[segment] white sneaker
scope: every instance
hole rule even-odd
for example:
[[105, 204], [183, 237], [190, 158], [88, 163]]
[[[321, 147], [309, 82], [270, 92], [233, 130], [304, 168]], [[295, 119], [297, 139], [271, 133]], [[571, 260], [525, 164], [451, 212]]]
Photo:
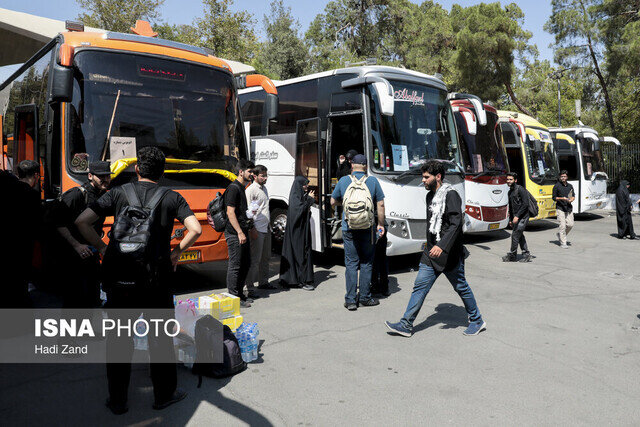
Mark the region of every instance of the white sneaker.
[[560, 247], [564, 249], [568, 249], [570, 247], [566, 244], [562, 244]]

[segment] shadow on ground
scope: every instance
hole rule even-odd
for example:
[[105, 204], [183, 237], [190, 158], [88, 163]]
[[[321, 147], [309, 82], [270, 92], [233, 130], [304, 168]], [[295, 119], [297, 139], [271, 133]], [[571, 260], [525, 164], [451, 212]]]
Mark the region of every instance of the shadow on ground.
[[454, 329], [460, 327], [466, 327], [468, 324], [468, 316], [464, 307], [455, 305], [450, 303], [441, 303], [435, 308], [435, 312], [426, 318], [425, 320], [414, 326], [413, 332], [415, 333], [440, 324], [440, 329]]

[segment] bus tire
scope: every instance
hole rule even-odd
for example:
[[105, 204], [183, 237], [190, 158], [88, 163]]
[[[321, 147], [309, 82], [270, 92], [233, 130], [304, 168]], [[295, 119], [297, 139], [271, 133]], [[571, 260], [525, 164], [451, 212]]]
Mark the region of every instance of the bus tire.
[[280, 207], [278, 207], [271, 210], [270, 215], [271, 220], [272, 238], [272, 244], [273, 250], [277, 253], [281, 252], [282, 245], [284, 237], [284, 232], [286, 227], [287, 221], [287, 209]]

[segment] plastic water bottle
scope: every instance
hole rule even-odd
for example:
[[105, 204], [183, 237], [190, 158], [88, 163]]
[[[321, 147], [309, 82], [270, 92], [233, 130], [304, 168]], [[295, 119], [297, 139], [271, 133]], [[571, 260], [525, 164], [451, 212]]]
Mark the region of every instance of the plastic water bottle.
[[251, 341], [252, 345], [252, 349], [251, 358], [252, 361], [257, 359], [258, 357], [258, 348], [257, 339], [256, 335], [252, 335]]
[[[147, 335], [143, 336], [139, 336], [135, 333], [133, 334], [134, 342], [134, 349], [138, 350], [142, 350], [144, 351], [148, 350], [148, 339]], [[145, 327], [143, 323], [138, 323], [136, 326], [136, 330], [138, 334], [144, 333]], [[139, 318], [143, 318], [142, 314]]]

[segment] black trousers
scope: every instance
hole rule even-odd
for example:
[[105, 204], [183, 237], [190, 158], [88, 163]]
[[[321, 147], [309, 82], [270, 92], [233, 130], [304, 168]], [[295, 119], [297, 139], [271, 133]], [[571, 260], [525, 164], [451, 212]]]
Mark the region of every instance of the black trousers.
[[[177, 370], [173, 342], [173, 338], [161, 334], [157, 337], [150, 333], [148, 337], [150, 360], [150, 371], [155, 401], [160, 402], [167, 400], [172, 396], [177, 386]], [[107, 373], [109, 396], [111, 401], [115, 404], [123, 404], [127, 402], [131, 371], [131, 363], [109, 363], [117, 353], [119, 358], [125, 357], [129, 361], [133, 355], [134, 347], [133, 337], [123, 336], [118, 337], [115, 330], [107, 335]], [[143, 309], [148, 308], [173, 308], [172, 297], [170, 290], [164, 286], [158, 286], [145, 289], [123, 289], [111, 288], [107, 293], [107, 308]], [[121, 322], [130, 319], [132, 323], [140, 316], [141, 312], [136, 315], [123, 316], [119, 319]], [[157, 360], [173, 360], [173, 363], [157, 363]]]
[[225, 232], [225, 237], [228, 248], [228, 262], [227, 279], [226, 277], [228, 292], [231, 294], [237, 296], [243, 300], [246, 300], [243, 290], [244, 285], [251, 266], [251, 253], [248, 232], [244, 234], [247, 236], [247, 241], [241, 245], [237, 235]]
[[525, 254], [529, 253], [528, 247], [525, 236], [524, 237], [524, 232], [529, 220], [528, 216], [519, 219], [518, 223], [514, 225], [511, 237], [511, 243], [510, 254], [515, 255], [517, 254], [518, 245], [522, 249], [522, 253]]
[[75, 252], [68, 254], [67, 262], [64, 265], [64, 273], [61, 275], [60, 280], [64, 301], [64, 308], [95, 308], [100, 306], [100, 277], [99, 270], [100, 266], [98, 257], [94, 255], [86, 259], [81, 259]]
[[623, 215], [618, 214], [617, 217], [618, 237], [623, 239], [626, 235], [634, 239], [636, 237], [633, 226], [632, 217], [631, 213], [627, 213]]
[[371, 284], [373, 293], [384, 293], [388, 292], [389, 285], [388, 272], [388, 260], [386, 252], [388, 239], [387, 238], [387, 232], [388, 230], [385, 226], [385, 233], [376, 243], [372, 272], [372, 277]]

